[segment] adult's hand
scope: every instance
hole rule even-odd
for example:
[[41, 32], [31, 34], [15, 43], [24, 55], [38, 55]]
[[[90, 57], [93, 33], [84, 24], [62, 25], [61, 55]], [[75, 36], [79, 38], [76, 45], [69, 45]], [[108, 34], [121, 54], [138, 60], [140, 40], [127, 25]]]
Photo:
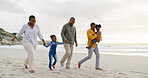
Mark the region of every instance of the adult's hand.
[[66, 38], [64, 42], [67, 43], [68, 41]]
[[45, 40], [43, 39], [42, 38], [43, 44], [43, 46], [47, 45], [45, 44]]
[[78, 46], [77, 42], [76, 44], [76, 48]]
[[11, 41], [13, 41], [17, 38], [15, 36]]

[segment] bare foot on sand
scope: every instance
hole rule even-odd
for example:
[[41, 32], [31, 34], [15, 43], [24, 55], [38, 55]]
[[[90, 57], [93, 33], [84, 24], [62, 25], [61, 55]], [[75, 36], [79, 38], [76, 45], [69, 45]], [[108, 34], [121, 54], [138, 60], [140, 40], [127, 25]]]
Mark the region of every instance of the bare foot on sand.
[[64, 67], [67, 69], [72, 69], [69, 67]]
[[64, 65], [65, 64], [60, 61], [61, 66], [63, 67]]
[[27, 65], [24, 64], [25, 68], [28, 69]]
[[51, 70], [52, 70], [52, 68], [48, 68]]
[[104, 70], [101, 68], [96, 68], [96, 70]]
[[31, 73], [32, 73], [36, 72], [33, 70], [28, 71]]
[[51, 66], [55, 69], [54, 65]]
[[78, 63], [78, 67], [79, 69], [81, 65], [79, 61]]

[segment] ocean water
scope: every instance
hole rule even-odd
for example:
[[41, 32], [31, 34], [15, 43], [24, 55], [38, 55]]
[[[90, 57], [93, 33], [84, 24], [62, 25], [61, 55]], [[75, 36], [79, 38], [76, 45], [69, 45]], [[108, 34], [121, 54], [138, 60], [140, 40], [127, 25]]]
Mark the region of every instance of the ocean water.
[[[117, 55], [121, 55], [136, 56], [147, 56], [148, 58], [148, 44], [136, 43], [138, 44], [124, 44], [126, 43], [122, 44], [117, 44], [117, 43], [115, 44], [111, 43], [113, 44], [109, 44], [105, 43], [106, 44], [98, 44], [98, 46], [100, 54], [108, 54]], [[79, 46], [74, 48], [74, 52], [77, 53], [88, 53], [88, 49], [86, 49], [86, 44], [79, 44]], [[12, 46], [8, 45], [4, 45], [6, 46], [0, 46], [0, 48], [10, 48], [19, 49], [23, 49], [23, 46], [21, 45], [10, 45]], [[59, 45], [57, 48], [57, 52], [65, 52], [63, 45]], [[37, 48], [37, 50], [44, 50], [48, 51], [49, 48], [45, 48], [44, 46], [40, 45], [38, 45]]]

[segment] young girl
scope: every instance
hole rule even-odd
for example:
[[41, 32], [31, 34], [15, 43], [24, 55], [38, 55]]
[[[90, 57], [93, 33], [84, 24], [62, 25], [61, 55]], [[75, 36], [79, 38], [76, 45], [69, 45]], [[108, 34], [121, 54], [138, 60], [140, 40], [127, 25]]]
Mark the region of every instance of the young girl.
[[100, 30], [101, 26], [100, 24], [98, 25], [96, 25], [96, 31], [97, 29], [96, 35], [97, 33], [97, 38], [96, 38], [93, 40], [92, 41], [91, 45], [85, 48], [90, 49], [95, 42], [96, 42], [100, 43], [98, 42], [102, 41], [102, 35]]
[[[57, 41], [56, 42], [57, 39], [55, 35], [51, 35], [50, 38], [51, 36], [52, 41], [48, 43], [49, 44], [44, 47], [49, 47], [50, 45], [49, 56], [49, 66], [50, 70], [52, 70], [52, 66], [55, 70], [55, 65], [57, 61], [57, 57], [56, 52], [57, 45], [61, 44], [65, 44]], [[52, 65], [52, 58], [54, 58], [54, 63]]]

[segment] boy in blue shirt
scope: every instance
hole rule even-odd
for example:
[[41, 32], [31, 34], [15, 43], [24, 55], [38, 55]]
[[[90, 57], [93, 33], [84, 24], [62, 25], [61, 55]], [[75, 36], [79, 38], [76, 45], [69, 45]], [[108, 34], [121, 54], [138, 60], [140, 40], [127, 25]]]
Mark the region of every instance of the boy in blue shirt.
[[[57, 57], [56, 52], [57, 45], [62, 44], [64, 44], [64, 41], [63, 43], [56, 41], [57, 39], [55, 35], [51, 35], [50, 38], [51, 36], [52, 41], [51, 41], [44, 47], [49, 47], [50, 45], [49, 56], [49, 67], [51, 71], [53, 66], [54, 70], [56, 68], [54, 67], [57, 61]], [[54, 58], [54, 61], [52, 65], [52, 62], [52, 58]]]

